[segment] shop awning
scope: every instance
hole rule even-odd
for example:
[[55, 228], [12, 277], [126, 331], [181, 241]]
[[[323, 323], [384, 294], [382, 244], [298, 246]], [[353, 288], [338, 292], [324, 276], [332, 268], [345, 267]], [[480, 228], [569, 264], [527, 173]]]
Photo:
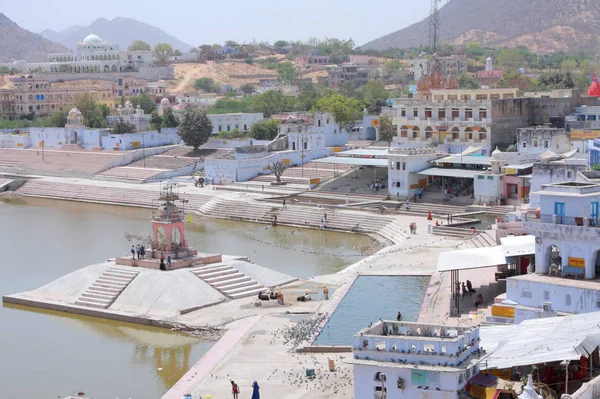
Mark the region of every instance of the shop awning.
[[477, 170], [471, 169], [463, 169], [441, 168], [430, 168], [416, 174], [431, 176], [446, 177], [469, 178], [474, 178], [474, 175], [481, 172]]
[[385, 167], [387, 168], [388, 164], [388, 160], [386, 159], [367, 158], [351, 157], [339, 157], [336, 156], [332, 157], [328, 157], [319, 159], [315, 159], [310, 162], [317, 163], [342, 164], [348, 165], [359, 166], [366, 166]]
[[438, 163], [466, 164], [473, 165], [490, 165], [491, 161], [490, 157], [475, 155], [462, 155], [464, 156], [456, 155], [450, 155], [433, 161], [431, 162]]
[[388, 156], [389, 154], [388, 149], [353, 149], [355, 150], [350, 150], [339, 152], [335, 156], [369, 156], [373, 157], [378, 156]]
[[576, 315], [526, 320], [517, 325], [503, 326], [484, 326], [480, 327], [481, 346], [491, 353], [487, 360], [487, 369], [501, 369], [567, 360], [578, 360], [581, 356], [588, 357], [600, 344], [600, 312]]
[[476, 248], [444, 252], [439, 255], [437, 265], [437, 271], [441, 272], [457, 270], [467, 270], [495, 266], [506, 264], [506, 259], [504, 254], [504, 250], [502, 246], [493, 246], [495, 247]]
[[525, 235], [523, 236], [509, 236], [501, 238], [501, 244], [504, 251], [504, 255], [507, 257], [530, 255], [535, 254], [535, 236], [531, 235]]

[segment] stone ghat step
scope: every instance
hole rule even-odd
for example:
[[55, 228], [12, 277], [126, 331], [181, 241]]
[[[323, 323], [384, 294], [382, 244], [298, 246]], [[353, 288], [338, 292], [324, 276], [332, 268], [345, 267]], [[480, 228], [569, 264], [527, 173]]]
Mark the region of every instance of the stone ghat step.
[[81, 298], [78, 300], [83, 300], [87, 302], [94, 303], [96, 303], [100, 305], [104, 305], [109, 306], [112, 301], [111, 299], [101, 299], [85, 297], [86, 298]]
[[265, 289], [263, 285], [256, 282], [250, 286], [246, 286], [224, 290], [221, 291], [226, 295], [230, 297], [233, 295], [256, 290], [256, 289], [260, 290], [264, 290]]
[[129, 280], [133, 278], [137, 275], [137, 273], [132, 275], [120, 273], [121, 272], [110, 271], [110, 270], [103, 273], [101, 274], [104, 276]]
[[232, 279], [239, 278], [244, 276], [244, 274], [240, 272], [236, 269], [232, 269], [232, 273], [215, 277], [207, 278], [202, 278], [204, 281], [212, 285], [213, 283], [232, 280]]
[[257, 288], [246, 291], [241, 292], [232, 294], [229, 297], [232, 299], [238, 299], [247, 297], [257, 295], [259, 292], [264, 290], [264, 287], [259, 287], [261, 288]]
[[231, 270], [232, 266], [228, 265], [224, 265], [220, 264], [222, 265], [212, 265], [201, 267], [200, 268], [191, 270], [196, 276], [200, 277], [208, 273], [217, 272], [227, 270]]
[[209, 271], [193, 272], [196, 276], [205, 280], [212, 281], [211, 279], [223, 276], [225, 276], [237, 273], [237, 270], [230, 266], [229, 267], [221, 270], [215, 271]]
[[[151, 190], [146, 190], [83, 185], [30, 180], [18, 189], [17, 193], [24, 196], [44, 197], [60, 199], [74, 200], [96, 202], [104, 202], [152, 207], [158, 193]], [[186, 199], [189, 200], [189, 207], [195, 210], [212, 198], [207, 195], [193, 194], [186, 194]]]
[[108, 301], [111, 301], [112, 299], [112, 295], [109, 294], [91, 293], [88, 291], [87, 291], [82, 294], [80, 299], [83, 298], [87, 298], [100, 299]]
[[75, 304], [81, 306], [85, 306], [94, 308], [105, 309], [108, 307], [103, 304], [100, 304], [96, 303], [81, 299], [75, 301]]
[[179, 157], [162, 155], [155, 155], [146, 158], [145, 161], [141, 160], [134, 162], [129, 166], [133, 167], [144, 168], [144, 166], [147, 168], [152, 168], [168, 170], [174, 170], [182, 168], [193, 164], [199, 161], [200, 158], [183, 157]]
[[119, 294], [122, 290], [118, 288], [112, 288], [101, 286], [95, 285], [97, 284], [93, 284], [85, 291], [91, 292], [95, 292], [111, 294]]
[[247, 276], [243, 276], [245, 277], [240, 277], [232, 279], [222, 280], [224, 281], [215, 282], [211, 284], [214, 288], [221, 289], [225, 289], [232, 285], [249, 282], [251, 281], [251, 277]]

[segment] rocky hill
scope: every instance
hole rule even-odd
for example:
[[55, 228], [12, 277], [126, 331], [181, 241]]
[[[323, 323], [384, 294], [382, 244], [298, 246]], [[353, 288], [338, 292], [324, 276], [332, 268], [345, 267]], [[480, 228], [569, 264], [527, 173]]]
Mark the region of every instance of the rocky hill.
[[50, 53], [69, 51], [63, 46], [53, 42], [39, 35], [26, 30], [22, 28], [0, 12], [0, 62], [8, 62], [13, 59], [20, 60], [24, 59], [31, 62], [41, 61], [42, 62], [47, 60], [47, 54]]
[[[528, 1], [518, 0], [450, 0], [440, 9], [441, 41], [460, 44], [475, 40], [483, 45], [512, 47], [523, 45], [536, 52], [547, 53], [558, 51], [576, 51], [581, 50], [593, 54], [600, 49], [600, 0], [532, 0]], [[427, 18], [408, 27], [367, 43], [361, 48], [366, 49], [410, 48], [429, 44], [429, 27]]]
[[58, 32], [48, 29], [41, 32], [42, 36], [62, 44], [72, 49], [76, 49], [76, 44], [92, 33], [113, 44], [117, 44], [122, 49], [126, 49], [134, 40], [142, 40], [153, 46], [159, 43], [168, 43], [174, 48], [186, 53], [193, 47], [168, 34], [159, 28], [153, 26], [130, 18], [117, 17], [111, 20], [104, 18], [100, 18], [96, 20], [88, 26], [73, 26]]

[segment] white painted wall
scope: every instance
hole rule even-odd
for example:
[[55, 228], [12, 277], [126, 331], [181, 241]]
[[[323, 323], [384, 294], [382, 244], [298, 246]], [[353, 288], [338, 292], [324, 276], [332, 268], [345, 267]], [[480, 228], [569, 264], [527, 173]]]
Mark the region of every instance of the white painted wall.
[[[404, 198], [411, 197], [416, 193], [418, 189], [411, 189], [410, 186], [418, 183], [419, 179], [427, 179], [427, 176], [418, 175], [417, 173], [422, 171], [431, 167], [431, 161], [436, 158], [436, 153], [431, 154], [409, 155], [411, 156], [403, 155], [390, 154], [388, 158], [388, 191], [391, 197], [395, 197], [399, 196]], [[400, 184], [399, 188], [396, 183]]]
[[236, 127], [241, 131], [249, 131], [252, 125], [256, 122], [264, 119], [263, 113], [229, 113], [227, 114], [209, 114], [208, 117], [213, 126], [212, 134], [217, 134], [221, 131], [233, 131]]
[[485, 204], [495, 203], [498, 198], [502, 195], [503, 187], [502, 175], [488, 174], [479, 174], [474, 176], [474, 195], [476, 203], [487, 203]]
[[21, 135], [6, 133], [0, 135], [0, 148], [29, 148], [31, 145], [31, 140], [29, 135]]
[[[521, 305], [542, 309], [544, 302], [551, 302], [553, 309], [560, 312], [575, 313], [587, 313], [600, 311], [600, 293], [600, 289], [597, 290], [585, 288], [539, 282], [521, 280], [513, 278], [508, 278], [506, 286], [507, 287], [506, 298]], [[570, 295], [570, 306], [568, 303]]]
[[[376, 387], [381, 387], [381, 381], [375, 381], [375, 376], [377, 372], [385, 373], [386, 377], [385, 386], [387, 394], [387, 399], [413, 399], [417, 398], [438, 399], [454, 399], [458, 398], [457, 391], [465, 385], [466, 374], [472, 370], [459, 370], [455, 373], [445, 372], [437, 372], [439, 383], [431, 382], [436, 380], [436, 376], [430, 379], [430, 385], [428, 390], [418, 388], [419, 385], [412, 383], [412, 369], [395, 367], [383, 367], [360, 365], [354, 365], [354, 397], [358, 399], [368, 399], [375, 398], [375, 393]], [[404, 390], [398, 389], [398, 377], [404, 380]], [[458, 383], [460, 374], [464, 374], [462, 384]], [[436, 385], [439, 385], [440, 391], [436, 390]]]

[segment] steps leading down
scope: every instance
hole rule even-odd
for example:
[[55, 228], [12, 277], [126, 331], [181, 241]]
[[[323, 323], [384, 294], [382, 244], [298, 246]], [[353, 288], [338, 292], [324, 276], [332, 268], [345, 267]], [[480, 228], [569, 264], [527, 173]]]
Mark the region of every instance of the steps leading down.
[[86, 289], [75, 303], [77, 305], [104, 309], [108, 308], [139, 273], [138, 271], [130, 271], [118, 268], [108, 268], [97, 280]]
[[241, 272], [237, 269], [230, 265], [220, 263], [201, 267], [191, 270], [192, 273], [207, 283], [227, 297], [231, 299], [237, 299], [254, 295], [257, 295], [259, 291], [266, 290], [264, 286], [255, 280]]

